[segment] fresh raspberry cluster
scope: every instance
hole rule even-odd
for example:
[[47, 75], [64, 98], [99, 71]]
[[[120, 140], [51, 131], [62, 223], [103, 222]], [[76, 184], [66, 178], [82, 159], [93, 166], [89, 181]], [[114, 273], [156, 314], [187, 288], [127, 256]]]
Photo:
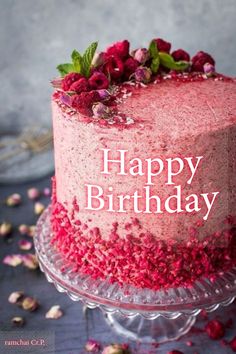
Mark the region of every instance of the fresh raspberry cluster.
[[[188, 72], [201, 72], [209, 75], [215, 72], [215, 60], [207, 53], [200, 51], [195, 55], [191, 59], [189, 54], [181, 48], [171, 52], [171, 43], [159, 38], [151, 40], [156, 46], [154, 57], [150, 48], [139, 48], [131, 52], [130, 49], [130, 43], [126, 40], [115, 43], [108, 47], [105, 52], [102, 52], [94, 56], [90, 70], [90, 76], [86, 77], [77, 72], [71, 72], [64, 76], [61, 82], [61, 89], [72, 97], [70, 101], [72, 108], [82, 111], [87, 110], [85, 113], [93, 113], [92, 107], [94, 103], [102, 101], [106, 106], [110, 97], [104, 99], [104, 90], [108, 90], [114, 85], [118, 85], [127, 81], [132, 81], [145, 84], [156, 79], [156, 77], [176, 70]], [[159, 52], [160, 55], [158, 67], [153, 66], [153, 60], [155, 60], [155, 54], [158, 58]], [[185, 65], [179, 69], [177, 65], [181, 63]]]

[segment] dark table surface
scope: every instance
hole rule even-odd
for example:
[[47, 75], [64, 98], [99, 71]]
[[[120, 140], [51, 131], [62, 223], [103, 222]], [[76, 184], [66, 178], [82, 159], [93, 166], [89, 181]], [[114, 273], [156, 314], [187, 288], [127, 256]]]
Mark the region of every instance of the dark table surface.
[[[97, 339], [103, 346], [113, 343], [129, 343], [132, 353], [167, 353], [171, 350], [175, 349], [191, 354], [232, 353], [231, 348], [220, 341], [213, 341], [202, 331], [195, 329], [204, 327], [207, 320], [205, 316], [199, 315], [193, 330], [178, 341], [160, 345], [158, 347], [143, 345], [134, 342], [130, 342], [123, 338], [116, 335], [105, 321], [102, 314], [98, 309], [92, 310], [86, 310], [80, 302], [74, 302], [64, 293], [59, 293], [53, 285], [48, 283], [43, 273], [38, 270], [30, 270], [22, 266], [12, 267], [1, 262], [7, 254], [34, 252], [32, 251], [20, 251], [18, 245], [19, 239], [31, 239], [27, 236], [21, 236], [16, 228], [21, 224], [31, 225], [36, 223], [38, 217], [33, 213], [34, 202], [27, 198], [27, 189], [33, 186], [42, 189], [50, 186], [50, 176], [39, 181], [17, 185], [0, 185], [0, 223], [5, 220], [10, 221], [14, 227], [13, 233], [8, 237], [0, 237], [0, 255], [1, 259], [0, 270], [0, 330], [1, 340], [6, 336], [14, 338], [15, 331], [19, 329], [11, 325], [11, 318], [15, 316], [24, 316], [25, 324], [20, 330], [25, 334], [35, 330], [39, 337], [44, 335], [43, 331], [47, 331], [48, 335], [55, 338], [55, 349], [51, 351], [40, 349], [39, 353], [49, 353], [76, 354], [84, 352], [84, 346], [88, 338]], [[231, 318], [234, 325], [228, 326], [224, 339], [229, 342], [236, 334], [236, 303], [227, 307], [221, 308], [209, 315], [207, 319], [216, 318], [226, 324]], [[35, 312], [28, 312], [17, 306], [8, 302], [9, 293], [22, 289], [26, 295], [37, 298], [41, 306]], [[4, 201], [7, 196], [16, 192], [22, 194], [22, 205], [12, 208], [5, 206]], [[64, 315], [58, 319], [46, 319], [45, 314], [52, 305], [60, 305]], [[1, 341], [0, 354], [15, 353], [25, 353], [25, 348], [4, 347]], [[50, 198], [44, 196], [39, 199], [46, 205], [50, 203]], [[188, 340], [194, 342], [191, 347], [187, 345]], [[37, 353], [34, 348], [31, 353]]]

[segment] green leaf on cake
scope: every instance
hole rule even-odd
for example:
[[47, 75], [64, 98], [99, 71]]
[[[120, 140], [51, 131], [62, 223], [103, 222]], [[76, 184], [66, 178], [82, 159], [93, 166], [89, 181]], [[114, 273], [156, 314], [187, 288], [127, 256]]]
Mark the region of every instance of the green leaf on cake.
[[98, 42], [93, 42], [86, 50], [84, 54], [83, 53], [82, 62], [82, 74], [87, 77], [89, 76], [90, 72], [90, 70], [93, 58], [97, 48], [98, 44]]
[[151, 58], [155, 58], [157, 57], [159, 53], [156, 42], [153, 40], [152, 40], [149, 46], [149, 53]]
[[160, 63], [159, 53], [156, 42], [153, 40], [151, 42], [149, 46], [149, 52], [151, 60], [151, 66], [150, 66], [152, 73], [156, 74], [158, 71]]
[[71, 57], [73, 65], [75, 72], [80, 73], [81, 73], [82, 63], [82, 57], [78, 51], [77, 50], [73, 50], [72, 55], [71, 53]]
[[159, 52], [159, 56], [161, 65], [171, 70], [179, 70], [181, 71], [187, 69], [189, 66], [189, 62], [185, 61], [178, 61], [176, 62], [173, 57], [169, 54], [164, 52]]
[[92, 64], [92, 61], [96, 51], [98, 44], [98, 42], [93, 42], [86, 50], [82, 56], [77, 50], [73, 50], [72, 54], [71, 55], [72, 63], [69, 63], [61, 64], [57, 66], [57, 70], [60, 72], [61, 76], [65, 76], [67, 74], [72, 72], [79, 73], [85, 76], [85, 77], [89, 77]]
[[74, 71], [74, 67], [73, 64], [69, 63], [64, 63], [66, 64], [61, 64], [57, 66], [57, 69], [61, 75], [62, 76], [64, 76], [69, 73]]

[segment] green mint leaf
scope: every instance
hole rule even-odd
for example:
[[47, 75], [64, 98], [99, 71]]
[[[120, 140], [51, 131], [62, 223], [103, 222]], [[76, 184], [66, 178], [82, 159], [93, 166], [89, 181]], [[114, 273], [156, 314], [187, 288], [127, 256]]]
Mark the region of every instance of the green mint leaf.
[[158, 71], [160, 65], [160, 61], [159, 54], [157, 57], [152, 59], [152, 60], [150, 68], [152, 72], [152, 73], [156, 74]]
[[188, 68], [189, 66], [189, 62], [183, 61], [181, 61], [175, 62], [174, 58], [171, 55], [164, 52], [159, 52], [160, 61], [161, 65], [162, 65], [167, 68], [173, 70], [177, 70], [182, 71]]
[[83, 53], [82, 62], [82, 72], [85, 77], [88, 77], [90, 74], [90, 70], [92, 61], [98, 45], [98, 42], [93, 42], [86, 50], [84, 54]]
[[151, 66], [150, 66], [152, 73], [156, 74], [158, 71], [160, 64], [159, 52], [157, 46], [156, 42], [154, 40], [150, 42], [149, 48], [149, 52], [151, 60]]
[[73, 50], [72, 54], [71, 55], [72, 62], [74, 67], [75, 72], [80, 73], [81, 73], [82, 69], [82, 56], [80, 54], [77, 50]]
[[74, 71], [74, 67], [73, 64], [67, 63], [63, 64], [61, 64], [57, 66], [57, 69], [60, 73], [62, 77], [69, 73]]
[[159, 52], [157, 46], [156, 42], [153, 40], [152, 40], [149, 46], [149, 53], [151, 58], [155, 58], [158, 57]]

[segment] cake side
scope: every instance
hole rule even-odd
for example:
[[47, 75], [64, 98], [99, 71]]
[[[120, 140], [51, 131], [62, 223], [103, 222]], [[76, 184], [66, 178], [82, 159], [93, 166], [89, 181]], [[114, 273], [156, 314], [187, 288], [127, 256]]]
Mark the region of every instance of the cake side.
[[[236, 82], [219, 74], [210, 75], [190, 73], [166, 74], [155, 77], [149, 84], [134, 84], [132, 80], [111, 87], [108, 99], [103, 89], [70, 96], [60, 89], [53, 96], [52, 105], [55, 154], [55, 173], [51, 223], [53, 234], [52, 242], [75, 266], [77, 270], [95, 277], [106, 277], [121, 284], [128, 283], [138, 287], [157, 289], [190, 284], [201, 276], [214, 277], [217, 273], [231, 268], [236, 263], [235, 240], [236, 215], [235, 210], [236, 176]], [[101, 105], [101, 96], [106, 99]]]

